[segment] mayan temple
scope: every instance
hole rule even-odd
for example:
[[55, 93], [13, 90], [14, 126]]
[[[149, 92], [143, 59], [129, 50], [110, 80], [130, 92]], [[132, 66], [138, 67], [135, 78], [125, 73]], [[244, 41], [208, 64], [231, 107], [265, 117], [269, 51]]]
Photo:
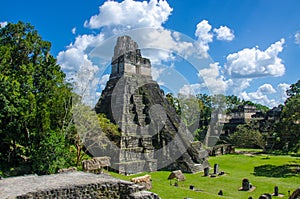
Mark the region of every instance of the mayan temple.
[[109, 79], [95, 108], [96, 113], [103, 113], [114, 123], [118, 125], [121, 131], [121, 135], [118, 142], [118, 150], [110, 150], [111, 158], [111, 162], [119, 173], [128, 174], [138, 173], [144, 171], [155, 171], [159, 169], [166, 169], [171, 170], [180, 169], [185, 172], [197, 172], [208, 166], [206, 151], [201, 149], [201, 143], [192, 143], [192, 139], [189, 135], [188, 129], [182, 124], [179, 117], [172, 106], [170, 106], [158, 84], [152, 80], [151, 71], [151, 63], [149, 59], [143, 57], [137, 43], [128, 36], [121, 36], [117, 40], [111, 64], [111, 74]]

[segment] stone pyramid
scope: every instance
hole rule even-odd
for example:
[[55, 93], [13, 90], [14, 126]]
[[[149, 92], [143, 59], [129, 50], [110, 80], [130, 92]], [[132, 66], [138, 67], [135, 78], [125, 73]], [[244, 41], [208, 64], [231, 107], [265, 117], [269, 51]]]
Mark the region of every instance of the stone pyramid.
[[191, 134], [181, 121], [174, 108], [169, 104], [164, 95], [157, 82], [153, 81], [151, 74], [151, 63], [149, 59], [143, 57], [137, 43], [128, 36], [122, 36], [117, 39], [117, 43], [114, 49], [114, 54], [111, 64], [112, 69], [110, 77], [95, 108], [96, 113], [102, 113], [114, 123], [119, 126], [121, 133], [118, 144], [117, 149], [111, 149], [109, 153], [111, 157], [111, 162], [113, 166], [119, 173], [130, 174], [146, 171], [167, 170], [176, 170], [180, 169], [184, 172], [198, 172], [208, 166], [207, 158], [208, 154], [202, 147], [201, 143], [192, 143], [192, 139]]

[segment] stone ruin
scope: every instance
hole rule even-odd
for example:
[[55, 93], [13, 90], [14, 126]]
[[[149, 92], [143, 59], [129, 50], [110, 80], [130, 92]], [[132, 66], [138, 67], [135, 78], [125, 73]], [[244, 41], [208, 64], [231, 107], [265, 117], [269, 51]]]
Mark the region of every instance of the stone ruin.
[[111, 165], [110, 162], [110, 157], [93, 157], [93, 159], [83, 160], [82, 162], [82, 166], [83, 170], [87, 172], [102, 173], [102, 169]]
[[147, 174], [147, 175], [136, 177], [131, 179], [130, 181], [136, 184], [138, 184], [145, 187], [147, 190], [151, 190], [152, 188], [152, 183], [151, 176]]
[[30, 175], [6, 178], [0, 181], [0, 199], [10, 199], [14, 198], [18, 199], [41, 198], [67, 198], [71, 199], [86, 198], [101, 198], [136, 199], [160, 199], [160, 197], [156, 194], [147, 190], [145, 186], [138, 185], [132, 182], [121, 180], [105, 174], [96, 174], [76, 171], [74, 172], [69, 172], [57, 174], [39, 176], [35, 175]]
[[[139, 173], [145, 171], [155, 171], [159, 169], [176, 170], [180, 169], [184, 172], [189, 172], [193, 173], [198, 172], [209, 166], [207, 159], [208, 155], [207, 151], [202, 149], [202, 143], [192, 143], [193, 139], [188, 129], [182, 123], [174, 108], [169, 104], [164, 95], [157, 82], [152, 79], [151, 72], [151, 63], [149, 59], [143, 57], [137, 43], [128, 36], [122, 36], [117, 39], [117, 43], [114, 49], [114, 55], [111, 62], [112, 69], [109, 79], [95, 108], [96, 113], [100, 113], [105, 114], [110, 121], [118, 125], [121, 132], [121, 136], [107, 144], [105, 150], [101, 144], [95, 144], [96, 142], [90, 140], [86, 145], [89, 151], [95, 156], [110, 156], [111, 160], [112, 168], [123, 174], [130, 174]], [[110, 144], [117, 143], [117, 147]]]

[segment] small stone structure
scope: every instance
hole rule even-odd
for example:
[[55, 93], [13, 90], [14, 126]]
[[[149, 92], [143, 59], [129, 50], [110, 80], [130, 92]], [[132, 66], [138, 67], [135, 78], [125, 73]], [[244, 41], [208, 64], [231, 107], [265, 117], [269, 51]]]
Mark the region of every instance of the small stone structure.
[[272, 195], [276, 196], [279, 196], [279, 190], [278, 186], [275, 186], [274, 189], [274, 194]]
[[81, 172], [69, 172], [67, 173], [55, 174], [51, 175], [39, 176], [35, 175], [6, 178], [0, 181], [0, 198], [6, 199], [15, 198], [19, 199], [38, 198], [69, 198], [73, 199], [82, 198], [99, 198], [134, 199], [159, 199], [160, 197], [154, 193], [146, 191], [144, 186], [137, 185], [132, 182], [117, 179], [105, 174], [96, 175], [96, 174]]
[[186, 179], [181, 170], [175, 170], [177, 171], [172, 171], [168, 178], [168, 180], [177, 179], [177, 181], [185, 181]]
[[249, 179], [245, 178], [242, 180], [242, 187], [238, 189], [241, 191], [251, 191], [255, 190], [256, 186], [255, 188], [250, 182]]
[[218, 174], [219, 173], [218, 169], [219, 171], [219, 165], [218, 164], [214, 164], [214, 174]]
[[73, 172], [77, 171], [77, 168], [75, 167], [72, 167], [68, 168], [63, 168], [58, 170], [58, 173], [64, 173], [69, 172]]
[[253, 187], [252, 186], [248, 179], [244, 178], [242, 182], [242, 190], [249, 190]]
[[147, 190], [150, 190], [152, 187], [151, 176], [147, 174], [147, 175], [136, 177], [131, 179], [131, 182], [144, 186]]
[[223, 191], [221, 189], [218, 193], [218, 195], [223, 195]]
[[209, 176], [209, 167], [205, 167], [207, 168], [204, 168], [204, 176]]
[[101, 173], [103, 168], [106, 167], [110, 166], [110, 157], [93, 157], [92, 159], [84, 160], [82, 162], [82, 167], [84, 171], [91, 172], [97, 172]]
[[214, 146], [209, 149], [209, 156], [215, 156], [229, 154], [235, 153], [235, 149], [233, 145], [229, 144], [224, 144], [222, 145], [218, 145]]

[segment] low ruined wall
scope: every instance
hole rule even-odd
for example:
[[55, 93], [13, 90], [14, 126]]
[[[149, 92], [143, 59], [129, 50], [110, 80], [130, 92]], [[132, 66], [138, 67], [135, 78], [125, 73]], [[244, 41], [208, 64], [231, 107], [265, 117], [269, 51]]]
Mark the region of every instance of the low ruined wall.
[[107, 198], [126, 199], [159, 199], [158, 195], [151, 192], [145, 191], [145, 187], [137, 185], [131, 182], [120, 180], [104, 174], [99, 175], [81, 172], [72, 172], [70, 173], [66, 173], [43, 176], [27, 176], [8, 178], [0, 181], [0, 198], [15, 198], [19, 199], [40, 198], [99, 198], [103, 199]]
[[235, 153], [235, 149], [234, 146], [233, 146], [229, 144], [225, 144], [221, 145], [217, 145], [209, 149], [209, 156], [216, 156], [220, 155], [229, 154]]

